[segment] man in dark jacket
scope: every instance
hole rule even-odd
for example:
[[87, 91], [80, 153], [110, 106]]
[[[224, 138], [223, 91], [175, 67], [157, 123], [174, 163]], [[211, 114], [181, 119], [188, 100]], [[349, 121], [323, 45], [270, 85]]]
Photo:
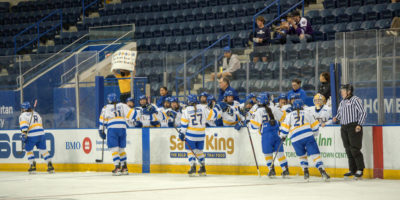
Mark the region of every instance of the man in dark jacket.
[[229, 79], [225, 78], [222, 78], [219, 83], [220, 88], [219, 93], [218, 101], [222, 101], [224, 99], [224, 95], [226, 91], [232, 91], [234, 96], [234, 100], [239, 102], [239, 98], [238, 94], [236, 90], [230, 86], [230, 82]]
[[325, 98], [327, 100], [329, 99], [331, 95], [330, 88], [330, 76], [328, 72], [322, 72], [319, 78], [320, 80], [321, 85], [320, 83], [318, 90], [318, 93], [322, 94]]

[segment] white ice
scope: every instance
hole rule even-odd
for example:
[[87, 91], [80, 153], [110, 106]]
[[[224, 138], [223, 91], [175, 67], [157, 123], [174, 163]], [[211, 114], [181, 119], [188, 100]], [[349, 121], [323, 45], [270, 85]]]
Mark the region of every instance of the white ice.
[[266, 177], [246, 176], [209, 175], [205, 177], [190, 177], [180, 174], [134, 174], [116, 177], [108, 173], [98, 173], [94, 172], [82, 173], [63, 173], [47, 174], [43, 172], [35, 175], [19, 172], [0, 172], [0, 199], [46, 199], [69, 200], [86, 199], [100, 200], [104, 199], [111, 200], [135, 199], [133, 200], [150, 199], [162, 200], [166, 199], [203, 200], [216, 199], [221, 200], [225, 199], [232, 200], [255, 199], [260, 200], [264, 199], [319, 200], [343, 200], [347, 199], [356, 200], [382, 199], [383, 200], [400, 199], [400, 180], [392, 180], [366, 179], [360, 181], [337, 179], [333, 179], [329, 182], [324, 182], [318, 177], [312, 177], [309, 182], [305, 182], [301, 176], [293, 176], [288, 179], [283, 179], [279, 177], [272, 179]]

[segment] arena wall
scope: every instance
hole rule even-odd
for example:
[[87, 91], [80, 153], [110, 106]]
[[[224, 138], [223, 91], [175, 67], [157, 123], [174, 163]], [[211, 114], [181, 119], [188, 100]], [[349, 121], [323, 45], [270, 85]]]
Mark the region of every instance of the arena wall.
[[[184, 149], [184, 143], [178, 139], [176, 131], [170, 128], [145, 128], [141, 129], [127, 129], [127, 152], [130, 171], [134, 173], [184, 173], [188, 170], [187, 153]], [[53, 156], [53, 161], [55, 165], [56, 171], [111, 171], [113, 168], [111, 156], [105, 143], [104, 162], [95, 164], [95, 160], [101, 158], [102, 141], [96, 129], [50, 129], [46, 131], [47, 148]], [[206, 132], [206, 139], [204, 149], [206, 155], [207, 173], [214, 174], [256, 175], [257, 173], [247, 130], [244, 128], [239, 131], [229, 127], [223, 128], [208, 128]], [[366, 167], [365, 174], [366, 178], [400, 179], [400, 152], [398, 126], [364, 126], [363, 150]], [[320, 133], [316, 138], [321, 151], [321, 155], [328, 172], [335, 177], [341, 177], [347, 170], [347, 159], [341, 139], [339, 126], [330, 126], [320, 129]], [[24, 152], [20, 153], [21, 147], [20, 134], [18, 130], [1, 130], [0, 135], [0, 171], [26, 171], [28, 167]], [[284, 143], [284, 147], [290, 168], [290, 173], [294, 175], [302, 175], [298, 160], [289, 140]], [[259, 134], [252, 134], [257, 159], [262, 174], [266, 174], [267, 170], [265, 161], [261, 148], [261, 138]], [[46, 169], [42, 159], [38, 159], [38, 171]], [[313, 167], [311, 174], [318, 175], [317, 170]], [[277, 167], [277, 173], [281, 172], [280, 167]], [[277, 161], [275, 166], [280, 166]], [[35, 152], [37, 159], [39, 154]]]

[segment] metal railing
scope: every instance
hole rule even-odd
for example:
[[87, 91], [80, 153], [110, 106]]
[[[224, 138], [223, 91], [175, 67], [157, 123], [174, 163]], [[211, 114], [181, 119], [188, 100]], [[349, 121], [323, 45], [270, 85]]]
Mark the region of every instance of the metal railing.
[[[204, 78], [205, 78], [204, 71], [208, 68], [214, 65], [213, 64], [213, 63], [206, 64], [205, 61], [205, 53], [207, 53], [210, 49], [218, 44], [225, 39], [229, 40], [228, 41], [227, 46], [230, 47], [231, 41], [231, 37], [228, 33], [220, 38], [212, 44], [188, 60], [186, 61], [176, 69], [176, 74], [175, 78], [176, 86], [176, 93], [178, 96], [179, 92], [179, 86], [182, 85], [178, 83], [178, 80], [184, 80], [182, 84], [184, 85], [184, 92], [186, 97], [187, 83], [189, 83], [189, 95], [191, 90], [190, 85], [191, 80], [196, 77], [199, 73], [203, 72], [203, 88], [205, 83]], [[186, 70], [187, 72], [187, 65], [200, 56], [202, 56], [202, 68], [190, 76], [189, 77], [185, 76], [187, 75]], [[183, 68], [184, 70], [184, 76], [179, 78], [178, 74]], [[223, 56], [219, 56], [216, 60], [215, 62], [221, 58]]]
[[281, 4], [280, 0], [276, 0], [272, 2], [263, 9], [256, 13], [253, 17], [253, 34], [255, 33], [256, 23], [256, 18], [267, 10], [271, 7], [276, 4], [278, 9], [277, 14], [278, 16], [266, 24], [265, 26], [269, 26], [273, 23], [278, 20], [283, 16], [287, 14], [291, 11], [298, 7], [301, 3], [302, 5], [302, 14], [304, 17], [304, 0], [302, 0], [299, 2], [295, 4], [287, 10], [281, 13]]
[[[58, 27], [60, 27], [60, 33], [62, 30], [62, 26], [63, 22], [62, 10], [60, 9], [56, 9], [58, 10], [55, 10], [48, 15], [44, 17], [34, 24], [26, 28], [22, 31], [17, 34], [13, 37], [14, 45], [14, 54], [17, 54], [17, 52], [36, 41], [38, 42], [37, 45], [39, 48], [40, 44], [40, 38], [44, 35], [54, 30]], [[17, 37], [30, 30], [34, 28], [38, 29], [37, 30], [37, 35], [35, 38], [24, 44], [20, 47], [17, 47]], [[59, 21], [58, 23], [53, 25], [53, 26], [44, 32], [41, 33], [40, 30], [40, 24], [45, 20], [57, 14], [59, 15]]]

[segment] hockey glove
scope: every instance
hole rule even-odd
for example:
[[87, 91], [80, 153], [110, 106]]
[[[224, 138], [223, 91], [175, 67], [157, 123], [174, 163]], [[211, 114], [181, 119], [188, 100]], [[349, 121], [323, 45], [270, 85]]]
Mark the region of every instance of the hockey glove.
[[180, 131], [179, 132], [179, 138], [181, 141], [185, 141], [185, 134]]
[[143, 123], [140, 121], [136, 121], [136, 123], [135, 127], [139, 128], [143, 127]]
[[174, 127], [174, 122], [173, 121], [169, 121], [168, 123], [168, 127]]
[[237, 131], [241, 131], [240, 130], [242, 127], [243, 126], [241, 122], [238, 122], [234, 127]]
[[160, 124], [160, 122], [158, 121], [152, 121], [149, 123], [153, 126], [156, 126]]
[[219, 102], [216, 106], [220, 111], [225, 112], [228, 110], [228, 106], [227, 103], [223, 102]]
[[167, 111], [167, 116], [171, 118], [175, 119], [176, 115], [176, 113], [171, 111]]
[[106, 139], [106, 135], [104, 131], [103, 130], [99, 130], [99, 133], [100, 139], [101, 137], [104, 141]]
[[27, 138], [27, 132], [25, 131], [21, 133], [21, 140], [24, 144], [26, 142]]

